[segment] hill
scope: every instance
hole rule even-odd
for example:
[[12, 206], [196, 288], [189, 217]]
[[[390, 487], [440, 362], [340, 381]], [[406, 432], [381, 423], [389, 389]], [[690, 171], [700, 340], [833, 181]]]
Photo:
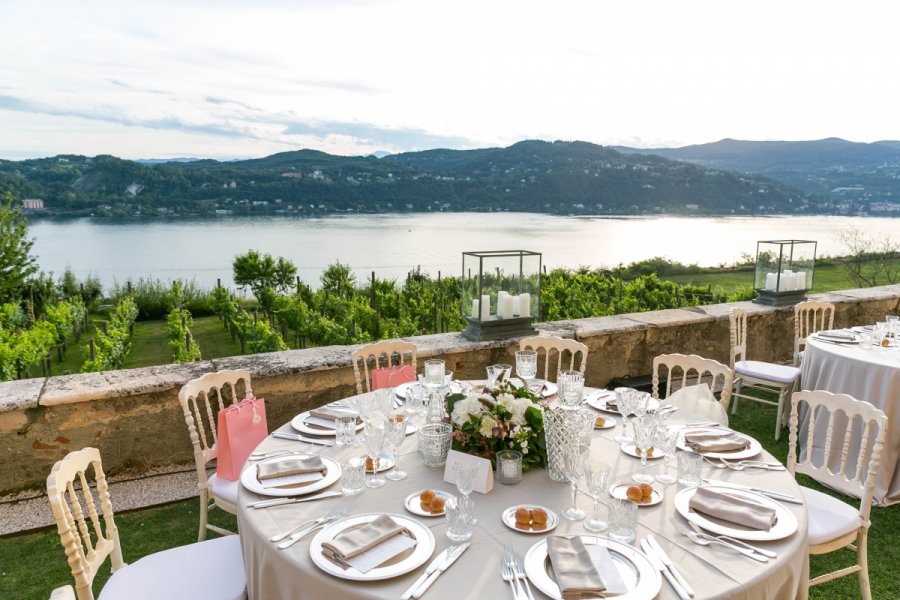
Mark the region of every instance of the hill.
[[466, 150], [433, 150], [384, 156], [343, 157], [312, 150], [285, 152], [258, 159], [222, 162], [208, 159], [165, 162], [136, 162], [105, 155], [94, 157], [68, 155], [18, 161], [0, 161], [0, 193], [9, 188], [18, 197], [42, 197], [50, 212], [76, 214], [201, 214], [227, 210], [236, 213], [271, 211], [292, 214], [315, 214], [323, 212], [464, 211], [512, 210], [564, 214], [765, 214], [829, 212], [828, 204], [772, 179], [707, 168], [661, 157], [621, 153], [614, 149], [583, 142], [524, 141], [505, 148]]
[[[655, 155], [699, 165], [704, 167], [764, 175], [809, 193], [829, 197], [841, 211], [869, 210], [884, 203], [900, 203], [900, 145], [899, 141], [882, 141], [870, 143], [858, 143], [836, 138], [812, 141], [751, 141], [724, 139], [714, 143], [674, 148], [641, 149], [621, 147], [615, 149], [627, 154]], [[900, 204], [895, 209], [900, 212]]]

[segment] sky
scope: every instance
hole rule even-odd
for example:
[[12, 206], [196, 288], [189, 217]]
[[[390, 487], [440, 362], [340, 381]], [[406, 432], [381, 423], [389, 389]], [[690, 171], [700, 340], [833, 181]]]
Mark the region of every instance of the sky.
[[891, 1], [721, 0], [532, 1], [478, 0], [246, 0], [40, 1], [0, 0], [0, 158], [17, 159], [64, 154], [111, 154], [126, 158], [209, 157], [223, 159], [257, 157], [304, 147], [344, 155], [450, 148], [503, 147], [524, 139], [571, 140], [649, 148], [706, 143], [722, 139], [801, 140], [837, 137], [862, 142], [900, 138], [900, 3]]

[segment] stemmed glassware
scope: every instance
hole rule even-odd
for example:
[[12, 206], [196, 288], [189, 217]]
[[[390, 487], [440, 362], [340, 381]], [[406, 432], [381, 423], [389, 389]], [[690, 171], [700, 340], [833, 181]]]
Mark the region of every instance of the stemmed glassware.
[[369, 421], [375, 409], [375, 394], [363, 394], [358, 396], [357, 395], [355, 402], [360, 416], [364, 423]]
[[642, 483], [651, 483], [655, 480], [654, 476], [646, 473], [647, 451], [657, 443], [657, 429], [658, 419], [653, 415], [645, 415], [635, 419], [633, 423], [635, 438], [635, 446], [640, 453], [641, 465], [640, 472], [633, 474], [632, 478], [635, 482]]
[[580, 371], [574, 370], [565, 370], [559, 372], [557, 380], [559, 388], [559, 402], [561, 406], [566, 409], [577, 409], [581, 403], [584, 386], [584, 376]]
[[441, 360], [427, 360], [424, 365], [424, 379], [423, 384], [429, 393], [427, 416], [426, 420], [430, 423], [443, 421], [443, 412], [442, 401], [440, 395], [441, 388], [445, 387], [446, 376], [445, 361]]
[[563, 511], [562, 516], [567, 519], [576, 521], [584, 519], [586, 515], [584, 511], [578, 508], [576, 503], [577, 497], [577, 486], [584, 472], [587, 461], [588, 452], [588, 448], [579, 444], [574, 444], [563, 451], [562, 463], [564, 474], [570, 483], [572, 495], [572, 506]]
[[400, 456], [399, 449], [405, 438], [407, 426], [407, 419], [402, 415], [395, 415], [388, 418], [386, 425], [385, 436], [385, 440], [394, 459], [394, 467], [392, 471], [388, 472], [385, 476], [388, 480], [397, 481], [405, 479], [408, 474], [400, 468]]
[[516, 374], [523, 382], [530, 392], [531, 382], [535, 377], [537, 370], [537, 352], [532, 350], [525, 350], [516, 352]]
[[380, 460], [385, 438], [385, 431], [384, 422], [380, 420], [371, 419], [365, 423], [364, 432], [367, 454], [372, 463], [373, 475], [366, 482], [367, 487], [377, 488], [383, 486], [386, 482], [384, 478], [379, 475]]
[[637, 391], [632, 389], [622, 389], [620, 388], [616, 390], [617, 400], [617, 409], [622, 418], [622, 433], [614, 438], [616, 442], [623, 443], [631, 440], [627, 434], [628, 415], [633, 413], [633, 406], [636, 400]]
[[662, 421], [658, 426], [658, 441], [661, 451], [665, 453], [662, 472], [656, 476], [657, 481], [664, 484], [671, 484], [676, 482], [677, 477], [669, 472], [670, 463], [670, 457], [675, 451], [677, 441], [678, 433], [677, 429], [669, 429]]
[[608, 522], [600, 517], [600, 498], [606, 491], [609, 475], [611, 468], [609, 464], [598, 462], [587, 464], [585, 470], [586, 483], [593, 500], [593, 506], [592, 517], [586, 520], [584, 524], [585, 529], [596, 532], [605, 531], [608, 527]]

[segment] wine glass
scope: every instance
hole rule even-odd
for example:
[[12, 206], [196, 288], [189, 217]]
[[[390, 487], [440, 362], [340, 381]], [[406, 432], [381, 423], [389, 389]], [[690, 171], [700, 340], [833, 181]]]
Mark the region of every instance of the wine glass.
[[375, 406], [375, 394], [367, 393], [357, 396], [355, 400], [356, 406], [360, 416], [364, 422], [368, 422], [374, 412]]
[[407, 426], [407, 418], [403, 415], [394, 415], [389, 418], [386, 425], [385, 436], [385, 441], [394, 459], [394, 467], [392, 471], [388, 472], [385, 476], [388, 480], [397, 481], [405, 479], [408, 474], [400, 468], [400, 456], [399, 449], [405, 438]]
[[526, 389], [530, 390], [530, 383], [535, 377], [537, 370], [537, 352], [533, 350], [516, 351], [516, 375], [525, 382]]
[[617, 396], [617, 409], [622, 418], [622, 433], [614, 438], [616, 442], [623, 443], [631, 440], [627, 434], [628, 415], [632, 413], [633, 400], [638, 392], [632, 389], [627, 389], [617, 388], [616, 392]]
[[578, 508], [576, 503], [577, 497], [577, 486], [584, 472], [588, 454], [588, 448], [576, 444], [565, 449], [563, 453], [562, 464], [564, 474], [570, 483], [572, 495], [572, 506], [563, 511], [562, 516], [567, 519], [575, 521], [584, 519], [586, 515], [584, 511]]
[[383, 421], [372, 419], [365, 423], [364, 432], [364, 437], [366, 445], [367, 455], [372, 462], [373, 474], [366, 482], [367, 487], [377, 488], [383, 486], [386, 482], [384, 478], [379, 475], [380, 460], [385, 438], [385, 429]]
[[461, 507], [470, 523], [472, 527], [478, 522], [474, 515], [474, 502], [470, 496], [474, 488], [474, 483], [477, 472], [477, 465], [469, 464], [457, 464], [456, 473], [456, 485], [458, 490], [462, 496], [459, 501]]
[[647, 451], [657, 443], [657, 421], [653, 415], [646, 415], [641, 417], [636, 418], [633, 422], [635, 445], [640, 454], [641, 464], [640, 472], [636, 473], [632, 475], [632, 480], [639, 483], [651, 483], [655, 480], [654, 476], [646, 473]]
[[677, 477], [669, 472], [670, 462], [670, 457], [675, 451], [678, 434], [678, 430], [668, 428], [664, 423], [660, 423], [658, 427], [658, 440], [661, 451], [665, 453], [662, 473], [656, 476], [657, 481], [664, 484], [671, 484], [676, 482]]
[[574, 370], [565, 370], [559, 372], [558, 378], [559, 396], [560, 405], [564, 408], [571, 409], [578, 408], [581, 402], [584, 388], [584, 376], [580, 371]]
[[606, 491], [609, 475], [611, 468], [609, 464], [598, 462], [586, 465], [585, 472], [586, 482], [593, 501], [593, 508], [592, 517], [586, 520], [584, 524], [585, 529], [596, 532], [605, 531], [608, 527], [608, 522], [600, 517], [600, 496]]

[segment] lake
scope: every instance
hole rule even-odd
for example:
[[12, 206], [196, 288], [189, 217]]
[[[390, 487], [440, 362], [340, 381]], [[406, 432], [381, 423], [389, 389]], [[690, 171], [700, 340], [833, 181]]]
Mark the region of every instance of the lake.
[[706, 266], [735, 263], [744, 253], [755, 256], [757, 240], [805, 239], [818, 241], [818, 256], [847, 254], [838, 234], [854, 227], [878, 236], [899, 234], [900, 220], [887, 218], [818, 216], [814, 217], [570, 217], [525, 213], [427, 213], [423, 214], [346, 215], [312, 218], [270, 216], [127, 219], [93, 218], [32, 220], [29, 227], [41, 269], [60, 275], [68, 265], [79, 279], [93, 273], [105, 286], [131, 278], [193, 279], [203, 286], [214, 286], [218, 278], [230, 287], [232, 258], [251, 249], [293, 260], [303, 281], [317, 287], [320, 272], [337, 260], [352, 267], [358, 278], [368, 278], [373, 270], [378, 277], [403, 279], [417, 264], [433, 275], [460, 275], [462, 251], [523, 249], [541, 252], [546, 267], [609, 267], [658, 256], [685, 263]]

